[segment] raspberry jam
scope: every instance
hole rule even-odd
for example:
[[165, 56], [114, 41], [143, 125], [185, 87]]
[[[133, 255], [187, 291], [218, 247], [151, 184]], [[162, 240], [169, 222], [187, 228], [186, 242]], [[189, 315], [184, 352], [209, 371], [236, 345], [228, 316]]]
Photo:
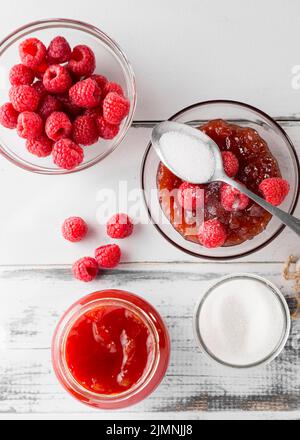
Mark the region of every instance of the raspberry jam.
[[[256, 194], [261, 196], [259, 185], [264, 179], [282, 176], [277, 162], [271, 153], [267, 144], [254, 129], [227, 123], [223, 120], [214, 120], [199, 128], [217, 143], [221, 151], [229, 151], [235, 154], [239, 162], [239, 171], [236, 178]], [[227, 240], [224, 246], [226, 247], [238, 245], [253, 238], [265, 230], [272, 217], [269, 213], [251, 200], [246, 209], [239, 211], [229, 212], [224, 209], [220, 200], [221, 183], [216, 182], [201, 186], [205, 191], [204, 211], [202, 213], [203, 219], [207, 221], [216, 218], [225, 226], [227, 233]], [[193, 214], [184, 211], [178, 201], [177, 197], [170, 198], [169, 194], [178, 189], [183, 182], [168, 170], [164, 165], [160, 164], [158, 169], [157, 182], [160, 198], [160, 203], [164, 213], [178, 232], [188, 241], [199, 243], [197, 235], [197, 218], [193, 218]]]
[[54, 337], [52, 351], [54, 369], [61, 383], [71, 394], [84, 403], [103, 409], [112, 409], [123, 408], [139, 402], [148, 396], [159, 385], [165, 374], [168, 365], [170, 352], [170, 344], [167, 330], [162, 320], [153, 307], [140, 298], [127, 292], [117, 291], [97, 292], [85, 298], [74, 305], [61, 320]]

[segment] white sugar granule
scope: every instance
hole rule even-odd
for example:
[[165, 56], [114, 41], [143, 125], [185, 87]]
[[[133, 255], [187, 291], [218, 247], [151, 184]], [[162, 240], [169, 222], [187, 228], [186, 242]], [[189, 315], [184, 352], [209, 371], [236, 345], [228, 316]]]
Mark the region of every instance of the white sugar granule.
[[204, 183], [210, 180], [214, 173], [215, 167], [215, 160], [212, 150], [206, 144], [196, 137], [189, 136], [184, 133], [176, 132], [168, 132], [163, 135], [160, 140], [160, 145], [162, 153], [167, 163], [178, 177], [184, 177], [189, 183]]
[[225, 363], [238, 366], [246, 366], [260, 362], [271, 355], [281, 341], [285, 324], [284, 316], [281, 305], [270, 287], [257, 280], [245, 279], [232, 279], [216, 287], [204, 303], [199, 319], [200, 333], [206, 346], [213, 355]]

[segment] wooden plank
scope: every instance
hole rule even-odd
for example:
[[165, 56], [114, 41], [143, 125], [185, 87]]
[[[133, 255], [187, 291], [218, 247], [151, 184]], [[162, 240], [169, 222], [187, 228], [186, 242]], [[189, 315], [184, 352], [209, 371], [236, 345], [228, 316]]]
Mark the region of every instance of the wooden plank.
[[[102, 163], [85, 172], [67, 176], [40, 176], [27, 173], [13, 166], [4, 159], [0, 159], [0, 180], [2, 184], [2, 210], [0, 218], [0, 264], [70, 264], [83, 255], [90, 255], [98, 245], [107, 241], [104, 224], [108, 214], [113, 214], [118, 210], [124, 211], [133, 206], [140, 187], [140, 172], [143, 155], [150, 138], [151, 128], [131, 128], [124, 144]], [[138, 212], [140, 210], [142, 220], [148, 224], [140, 225], [135, 235], [122, 244], [124, 251], [123, 262], [198, 261], [181, 252], [165, 241], [148, 221], [142, 198], [139, 196]], [[279, 238], [265, 249], [244, 259], [243, 261], [267, 261], [280, 262], [284, 260], [292, 253], [298, 254], [298, 242], [291, 231], [285, 230]], [[60, 232], [61, 225], [65, 218], [79, 214], [91, 225], [92, 231], [87, 239], [76, 245], [66, 243], [62, 238]], [[300, 121], [283, 121], [282, 125], [287, 131], [299, 153], [300, 143]], [[101, 198], [103, 188], [112, 190], [115, 195], [119, 194], [121, 206], [115, 206], [113, 195], [109, 199], [107, 216], [101, 214], [103, 202]], [[127, 197], [122, 195], [126, 189], [135, 191], [133, 201], [124, 206]], [[300, 217], [300, 207], [297, 207], [296, 216]]]
[[[73, 281], [69, 267], [0, 267], [0, 289], [2, 297], [0, 311], [0, 414], [67, 414], [95, 415], [100, 418], [107, 418], [107, 414], [93, 411], [70, 398], [58, 384], [52, 372], [49, 349], [54, 328], [59, 317], [68, 306], [89, 292], [109, 288], [121, 288], [137, 293], [153, 303], [164, 317], [169, 328], [173, 345], [170, 368], [162, 385], [148, 400], [128, 410], [117, 413], [116, 418], [144, 417], [197, 418], [211, 417], [216, 413], [226, 417], [227, 412], [237, 417], [250, 411], [252, 418], [268, 412], [268, 417], [279, 417], [283, 413], [292, 418], [300, 415], [300, 370], [299, 341], [300, 320], [294, 323], [291, 337], [284, 353], [269, 366], [249, 372], [236, 372], [213, 365], [199, 352], [193, 337], [192, 320], [194, 307], [209, 285], [225, 274], [246, 271], [242, 263], [215, 265], [209, 264], [155, 264], [123, 265], [120, 270], [104, 273], [93, 283], [88, 286]], [[282, 266], [278, 264], [248, 264], [247, 271], [265, 276], [278, 285], [286, 295], [291, 295], [291, 284], [283, 281], [281, 275]]]

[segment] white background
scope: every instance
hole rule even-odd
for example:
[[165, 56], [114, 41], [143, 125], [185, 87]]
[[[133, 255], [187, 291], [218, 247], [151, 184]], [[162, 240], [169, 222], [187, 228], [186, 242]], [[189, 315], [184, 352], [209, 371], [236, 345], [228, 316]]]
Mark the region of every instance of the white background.
[[[300, 2], [296, 0], [254, 0], [247, 2], [236, 0], [189, 0], [185, 1], [171, 0], [126, 0], [74, 0], [70, 1], [10, 0], [1, 5], [0, 37], [4, 37], [19, 26], [41, 18], [74, 18], [94, 24], [113, 37], [127, 53], [137, 76], [138, 90], [138, 105], [135, 121], [166, 119], [191, 103], [213, 99], [229, 99], [243, 101], [258, 107], [281, 121], [299, 152], [300, 144], [300, 91], [292, 88], [292, 68], [300, 63]], [[126, 180], [130, 188], [138, 188], [141, 162], [150, 136], [150, 129], [132, 128], [123, 144], [107, 160], [91, 169], [76, 175], [50, 177], [28, 174], [0, 158], [0, 185], [1, 203], [0, 226], [0, 264], [5, 272], [7, 265], [14, 275], [18, 266], [35, 268], [25, 276], [24, 285], [28, 295], [36, 279], [34, 273], [41, 266], [69, 265], [79, 257], [91, 254], [94, 248], [106, 241], [103, 227], [97, 224], [96, 216], [99, 205], [97, 196], [102, 188], [117, 189], [119, 180]], [[164, 242], [151, 225], [138, 227], [136, 235], [127, 241], [122, 263], [132, 263], [130, 267], [132, 271], [139, 269], [139, 263], [197, 262]], [[261, 263], [254, 269], [266, 275], [272, 266], [272, 274], [280, 282], [281, 265], [289, 254], [299, 252], [299, 241], [290, 231], [285, 231], [278, 240], [266, 249], [244, 260], [243, 271], [254, 270], [249, 261]], [[81, 215], [93, 226], [93, 231], [84, 243], [73, 246], [66, 244], [61, 238], [59, 232], [62, 221], [70, 215]], [[9, 295], [13, 304], [18, 303], [18, 317], [26, 306], [23, 302], [19, 284], [7, 284], [4, 277], [1, 294], [6, 306]], [[55, 296], [56, 306], [55, 316], [84, 292], [82, 287], [72, 282], [72, 288], [78, 292], [65, 298]], [[39, 397], [33, 409], [27, 402], [26, 383], [23, 406], [13, 406], [17, 412], [46, 413], [45, 407]], [[5, 354], [5, 361], [9, 362], [11, 376], [15, 374], [13, 363], [23, 372], [24, 352], [15, 362], [9, 350]], [[80, 411], [78, 406], [63, 395], [63, 404], [57, 414]], [[32, 302], [35, 315], [41, 313], [42, 304], [33, 297]], [[46, 332], [51, 334], [56, 320], [45, 320]], [[7, 325], [16, 318], [12, 309], [7, 307]], [[230, 272], [237, 264], [226, 266], [221, 264], [218, 271]], [[39, 294], [49, 287], [39, 278]], [[161, 283], [158, 275], [150, 289], [158, 288]], [[26, 343], [26, 336], [18, 341], [19, 348]], [[205, 272], [204, 265], [198, 261], [199, 272]], [[144, 406], [140, 412], [144, 417], [148, 410]], [[15, 342], [12, 334], [9, 339], [13, 349]], [[29, 388], [35, 385], [33, 372]], [[52, 388], [59, 387], [52, 377]], [[48, 348], [49, 340], [42, 345]], [[182, 270], [190, 266], [182, 264]], [[142, 280], [138, 288], [143, 289]]]

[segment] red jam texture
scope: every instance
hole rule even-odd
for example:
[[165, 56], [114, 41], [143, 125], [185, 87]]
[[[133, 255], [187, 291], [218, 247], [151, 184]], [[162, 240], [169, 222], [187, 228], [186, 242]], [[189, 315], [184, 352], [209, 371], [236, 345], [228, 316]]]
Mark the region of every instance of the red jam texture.
[[[267, 144], [254, 129], [227, 123], [223, 120], [214, 120], [199, 128], [217, 143], [221, 151], [229, 151], [235, 154], [239, 162], [239, 171], [236, 178], [255, 193], [261, 196], [259, 185], [264, 179], [282, 176], [277, 162], [271, 153]], [[272, 217], [269, 213], [252, 201], [245, 210], [233, 212], [226, 211], [222, 206], [220, 200], [220, 193], [221, 183], [216, 182], [204, 186], [205, 192], [204, 220], [219, 219], [225, 227], [228, 235], [224, 246], [234, 246], [252, 239], [265, 230]], [[164, 165], [160, 163], [157, 179], [157, 183], [160, 196], [160, 201], [163, 211], [174, 227], [186, 240], [199, 243], [197, 232], [191, 234], [191, 221], [178, 202], [176, 198], [169, 198], [163, 190], [173, 191], [179, 188], [183, 182], [168, 170]], [[176, 222], [179, 217], [181, 222]]]
[[82, 315], [74, 325], [69, 333], [66, 343], [66, 361], [69, 369], [76, 381], [89, 391], [103, 395], [114, 395], [124, 393], [136, 385], [143, 377], [147, 371], [153, 358], [153, 341], [148, 328], [138, 315], [123, 307], [105, 305]]

